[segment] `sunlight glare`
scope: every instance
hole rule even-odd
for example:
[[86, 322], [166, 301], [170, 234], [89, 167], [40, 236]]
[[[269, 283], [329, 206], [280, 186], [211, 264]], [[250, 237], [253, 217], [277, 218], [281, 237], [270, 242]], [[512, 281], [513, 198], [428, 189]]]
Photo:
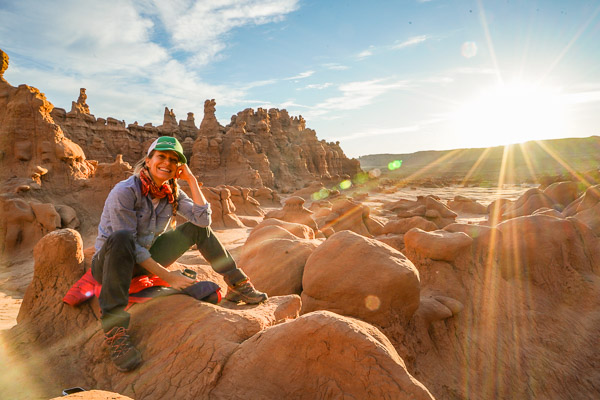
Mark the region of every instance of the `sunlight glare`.
[[531, 140], [538, 140], [563, 137], [565, 133], [565, 107], [560, 98], [560, 93], [555, 89], [524, 83], [515, 83], [491, 88], [463, 106], [456, 114], [458, 133], [463, 136], [468, 136], [473, 147], [485, 147], [525, 142]]

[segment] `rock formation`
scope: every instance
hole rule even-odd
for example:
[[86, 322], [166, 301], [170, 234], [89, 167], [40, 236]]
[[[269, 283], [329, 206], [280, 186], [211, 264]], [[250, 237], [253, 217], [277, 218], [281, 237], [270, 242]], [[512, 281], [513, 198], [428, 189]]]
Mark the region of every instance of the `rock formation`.
[[252, 187], [263, 185], [286, 193], [302, 187], [307, 183], [317, 180], [340, 180], [344, 177], [353, 177], [361, 170], [357, 161], [347, 159], [338, 143], [329, 143], [317, 140], [315, 131], [305, 127], [305, 120], [301, 117], [290, 117], [286, 110], [271, 109], [267, 110], [260, 108], [256, 111], [247, 109], [232, 117], [229, 125], [222, 127], [215, 118], [215, 100], [206, 100], [205, 105], [205, 115], [201, 124], [199, 137], [194, 144], [191, 166], [200, 179], [212, 185], [224, 183]]
[[[0, 197], [0, 254], [4, 256], [23, 249], [29, 250], [32, 244], [48, 232], [61, 226], [62, 220], [56, 209], [44, 197], [51, 193], [63, 197], [82, 188], [86, 180], [94, 173], [96, 163], [88, 161], [81, 147], [66, 138], [60, 126], [54, 123], [51, 113], [53, 106], [38, 89], [25, 85], [13, 87], [3, 79], [0, 82], [0, 181], [3, 185], [3, 193]], [[2, 73], [8, 65], [8, 58], [5, 53], [1, 53]], [[58, 204], [72, 205], [71, 200], [66, 198]]]
[[101, 162], [110, 162], [121, 154], [126, 162], [133, 164], [143, 156], [150, 143], [159, 136], [164, 135], [177, 137], [182, 143], [186, 156], [191, 157], [192, 143], [196, 139], [198, 130], [195, 126], [193, 113], [188, 113], [188, 118], [177, 123], [175, 115], [172, 110], [165, 108], [164, 120], [162, 125], [155, 127], [149, 123], [142, 126], [135, 122], [126, 126], [125, 121], [120, 121], [114, 118], [97, 118], [91, 114], [86, 101], [87, 97], [85, 88], [81, 88], [77, 102], [73, 102], [71, 111], [67, 113], [63, 108], [53, 108], [52, 117], [61, 127], [65, 133], [65, 135], [85, 149], [88, 157]]
[[381, 327], [388, 327], [395, 322], [407, 323], [419, 306], [419, 274], [412, 263], [400, 252], [376, 240], [370, 239], [349, 231], [343, 231], [335, 234], [329, 238], [311, 254], [306, 263], [302, 283], [302, 313], [318, 310], [329, 310], [344, 315], [358, 318]]
[[416, 201], [406, 199], [402, 199], [392, 203], [388, 203], [384, 205], [384, 209], [395, 213], [400, 218], [410, 218], [416, 216], [422, 217], [434, 223], [440, 228], [455, 222], [457, 214], [444, 205], [439, 199], [431, 195], [427, 196], [418, 196]]
[[9, 56], [4, 52], [0, 49], [0, 82], [5, 83], [7, 83], [4, 77], [3, 76], [4, 73], [8, 67], [9, 61]]
[[36, 367], [30, 375], [38, 387], [45, 386], [50, 390], [75, 386], [108, 390], [137, 398], [151, 399], [294, 398], [305, 399], [334, 397], [367, 398], [391, 397], [396, 398], [433, 399], [427, 389], [409, 374], [404, 363], [388, 339], [376, 328], [364, 322], [343, 317], [327, 311], [310, 313], [297, 318], [301, 303], [298, 296], [272, 297], [266, 303], [256, 306], [217, 306], [182, 295], [167, 296], [133, 307], [131, 329], [136, 344], [143, 354], [143, 364], [131, 373], [118, 373], [102, 348], [102, 333], [94, 311], [95, 305], [85, 304], [79, 307], [68, 306], [60, 301], [67, 289], [84, 271], [84, 262], [81, 239], [74, 230], [60, 230], [47, 235], [35, 247], [35, 276], [26, 293], [18, 318], [18, 325], [8, 333], [12, 351], [29, 359]]

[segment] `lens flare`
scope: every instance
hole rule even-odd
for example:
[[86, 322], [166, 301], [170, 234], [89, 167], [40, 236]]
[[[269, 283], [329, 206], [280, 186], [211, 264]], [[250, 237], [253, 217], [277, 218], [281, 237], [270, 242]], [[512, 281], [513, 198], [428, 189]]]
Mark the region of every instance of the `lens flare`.
[[365, 299], [365, 305], [367, 309], [371, 311], [375, 311], [379, 309], [381, 305], [381, 301], [378, 296], [372, 295], [368, 295]]
[[312, 194], [311, 197], [313, 201], [323, 200], [329, 196], [329, 192], [327, 189], [323, 188], [319, 190], [319, 191]]
[[352, 182], [349, 180], [345, 180], [341, 182], [340, 181], [339, 187], [343, 190], [350, 188], [352, 186]]
[[389, 163], [388, 164], [388, 169], [391, 171], [400, 168], [402, 164], [402, 160], [395, 160]]
[[477, 55], [477, 46], [475, 42], [464, 42], [461, 47], [461, 54], [466, 58], [471, 58]]

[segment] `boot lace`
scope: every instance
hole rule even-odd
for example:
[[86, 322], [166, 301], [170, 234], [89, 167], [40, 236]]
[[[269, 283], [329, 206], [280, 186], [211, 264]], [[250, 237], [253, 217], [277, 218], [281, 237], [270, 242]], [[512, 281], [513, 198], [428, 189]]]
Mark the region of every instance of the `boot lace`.
[[111, 355], [114, 357], [118, 357], [123, 354], [127, 353], [132, 347], [129, 336], [126, 329], [122, 327], [116, 327], [105, 335], [105, 343], [110, 347]]

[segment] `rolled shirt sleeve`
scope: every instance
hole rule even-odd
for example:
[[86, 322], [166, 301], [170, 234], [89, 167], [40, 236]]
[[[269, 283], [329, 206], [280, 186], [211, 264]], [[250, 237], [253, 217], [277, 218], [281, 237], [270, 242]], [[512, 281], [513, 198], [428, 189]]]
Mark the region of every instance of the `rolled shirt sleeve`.
[[184, 192], [180, 189], [178, 193], [179, 197], [179, 202], [178, 213], [195, 225], [202, 227], [207, 227], [211, 225], [212, 219], [211, 220], [212, 211], [209, 203], [203, 205], [199, 205], [193, 202], [193, 200]]

